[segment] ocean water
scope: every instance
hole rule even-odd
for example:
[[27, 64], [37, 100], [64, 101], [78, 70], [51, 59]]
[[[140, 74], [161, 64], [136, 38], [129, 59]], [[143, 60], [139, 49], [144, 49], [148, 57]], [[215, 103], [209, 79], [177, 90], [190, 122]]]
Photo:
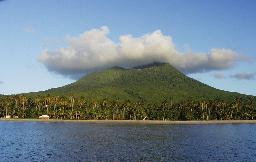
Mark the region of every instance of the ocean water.
[[164, 125], [108, 123], [104, 124], [100, 123], [72, 122], [28, 122], [0, 121], [0, 161], [93, 161], [185, 161], [256, 161], [256, 124], [221, 124], [199, 125]]

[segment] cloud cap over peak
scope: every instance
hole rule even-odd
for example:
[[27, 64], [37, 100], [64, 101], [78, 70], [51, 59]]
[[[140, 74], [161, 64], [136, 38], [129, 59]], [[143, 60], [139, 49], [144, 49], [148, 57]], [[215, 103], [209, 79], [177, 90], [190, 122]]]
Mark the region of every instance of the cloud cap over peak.
[[238, 61], [244, 61], [237, 53], [230, 49], [216, 48], [211, 49], [209, 53], [192, 53], [194, 52], [184, 53], [180, 52], [176, 49], [171, 36], [165, 35], [159, 30], [154, 31], [143, 35], [139, 37], [135, 37], [129, 34], [120, 36], [119, 41], [116, 43], [109, 38], [108, 35], [110, 31], [107, 26], [102, 26], [102, 27], [86, 31], [77, 37], [70, 37], [68, 40], [68, 47], [59, 49], [55, 51], [44, 50], [39, 57], [39, 61], [45, 65], [49, 70], [57, 73], [75, 78], [91, 72], [114, 66], [130, 67], [137, 66], [154, 62], [167, 62], [186, 73], [205, 72], [213, 70], [218, 70], [230, 68]]

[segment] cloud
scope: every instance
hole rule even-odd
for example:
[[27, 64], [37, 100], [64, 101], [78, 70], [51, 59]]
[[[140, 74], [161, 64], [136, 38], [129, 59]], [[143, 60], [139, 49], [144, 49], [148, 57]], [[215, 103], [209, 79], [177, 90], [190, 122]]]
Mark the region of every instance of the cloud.
[[3, 81], [0, 81], [0, 85], [4, 83]]
[[27, 33], [35, 33], [35, 29], [31, 26], [25, 26], [22, 30]]
[[255, 78], [256, 77], [256, 73], [252, 73], [245, 72], [241, 73], [237, 73], [230, 76], [230, 77], [241, 80], [251, 80]]
[[245, 61], [237, 53], [230, 49], [218, 48], [213, 48], [207, 53], [195, 53], [193, 52], [183, 53], [177, 50], [172, 40], [172, 36], [165, 35], [159, 30], [143, 35], [139, 37], [135, 37], [129, 34], [120, 36], [119, 42], [115, 42], [108, 37], [109, 31], [108, 27], [104, 26], [100, 28], [87, 31], [76, 37], [68, 37], [68, 48], [61, 48], [55, 51], [50, 51], [46, 50], [41, 53], [38, 60], [45, 65], [49, 70], [64, 75], [74, 77], [78, 77], [91, 72], [114, 66], [131, 67], [154, 62], [165, 62], [169, 63], [185, 73], [207, 72], [208, 71], [226, 69], [230, 68], [235, 65], [236, 62]]
[[215, 73], [213, 76], [218, 79], [223, 79], [227, 77], [222, 73]]

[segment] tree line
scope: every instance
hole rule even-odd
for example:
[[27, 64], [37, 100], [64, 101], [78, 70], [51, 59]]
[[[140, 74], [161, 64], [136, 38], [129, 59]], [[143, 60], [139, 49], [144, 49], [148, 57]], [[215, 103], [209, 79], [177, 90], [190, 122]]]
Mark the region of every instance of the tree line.
[[194, 101], [187, 100], [185, 101], [176, 103], [171, 100], [165, 100], [159, 103], [147, 103], [142, 100], [134, 101], [125, 100], [127, 101], [105, 99], [100, 101], [89, 101], [83, 97], [79, 97], [79, 98], [71, 96], [68, 97], [64, 96], [52, 96], [48, 95], [44, 96], [29, 97], [22, 95], [12, 95], [8, 96], [0, 96], [0, 117], [3, 118], [7, 116], [14, 118], [37, 118], [41, 115], [45, 114], [49, 115], [51, 119], [90, 120], [168, 120], [239, 120], [251, 120], [256, 119], [256, 105], [255, 98], [237, 98], [232, 101], [227, 102], [223, 100], [215, 99], [216, 100]]

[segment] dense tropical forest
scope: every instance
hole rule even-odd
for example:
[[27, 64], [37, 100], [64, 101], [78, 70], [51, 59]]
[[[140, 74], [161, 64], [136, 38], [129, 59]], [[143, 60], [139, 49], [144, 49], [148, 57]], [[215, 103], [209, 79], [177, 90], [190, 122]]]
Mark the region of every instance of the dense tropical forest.
[[16, 95], [0, 96], [0, 117], [25, 118], [37, 118], [41, 115], [45, 114], [49, 115], [51, 119], [71, 119], [124, 120], [141, 120], [145, 119], [152, 120], [213, 120], [236, 119], [256, 119], [256, 97], [227, 91], [219, 90], [204, 84], [194, 79], [188, 77], [170, 65], [163, 63], [154, 63], [148, 65], [127, 69], [115, 67], [88, 75], [71, 84], [58, 88], [51, 89], [46, 91]]
[[84, 97], [76, 98], [72, 96], [68, 97], [62, 96], [52, 96], [48, 95], [44, 96], [39, 96], [32, 98], [28, 98], [23, 95], [15, 95], [11, 96], [5, 96], [0, 98], [0, 117], [4, 117], [9, 115], [13, 118], [37, 118], [43, 114], [48, 114], [53, 119], [69, 119], [73, 120], [78, 119], [83, 119], [87, 120], [91, 119], [102, 120], [156, 120], [218, 120], [241, 119], [246, 119], [248, 120], [256, 118], [256, 104], [255, 99], [251, 98], [245, 99], [237, 98], [230, 102], [226, 102], [222, 100], [195, 101], [187, 100], [182, 102], [176, 103], [171, 100], [165, 100], [157, 104], [146, 103], [142, 100], [137, 102], [112, 100], [105, 99], [101, 101], [95, 101], [91, 102], [87, 100]]
[[247, 97], [238, 93], [228, 92], [211, 87], [187, 76], [169, 64], [167, 63], [153, 63], [142, 66], [131, 68], [114, 67], [104, 70], [86, 75], [75, 82], [65, 86], [44, 91], [26, 94], [23, 94], [30, 97], [32, 97], [39, 95], [45, 95], [49, 94], [53, 96], [73, 96], [77, 97], [84, 96], [87, 100], [98, 101], [104, 100], [106, 98], [113, 100], [120, 100], [124, 101], [128, 100], [132, 101], [143, 100], [148, 103], [160, 103], [164, 100], [171, 98], [176, 102], [187, 100], [212, 100], [221, 98], [221, 99], [230, 101], [237, 97]]

